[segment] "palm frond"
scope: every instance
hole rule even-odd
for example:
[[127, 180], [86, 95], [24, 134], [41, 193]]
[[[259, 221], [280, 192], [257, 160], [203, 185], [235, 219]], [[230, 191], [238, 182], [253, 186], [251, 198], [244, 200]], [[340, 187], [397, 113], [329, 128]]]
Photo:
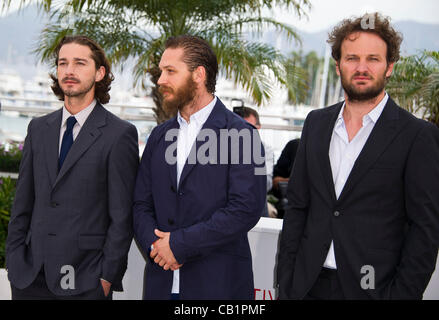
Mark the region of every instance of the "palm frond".
[[[287, 88], [293, 96], [303, 94], [304, 87], [300, 81], [300, 72], [292, 66], [287, 67], [285, 57], [271, 46], [259, 43], [255, 40], [248, 40], [247, 34], [252, 33], [256, 37], [260, 36], [264, 30], [271, 28], [286, 35], [288, 39], [300, 43], [300, 39], [294, 28], [275, 19], [264, 16], [268, 10], [279, 7], [289, 10], [293, 16], [304, 17], [310, 6], [310, 0], [131, 0], [69, 0], [65, 1], [37, 0], [38, 7], [49, 15], [50, 21], [41, 33], [39, 41], [35, 45], [35, 52], [41, 61], [50, 61], [56, 45], [63, 36], [70, 34], [85, 34], [96, 40], [105, 50], [111, 61], [122, 69], [125, 62], [129, 59], [134, 59], [134, 83], [144, 83], [148, 74], [153, 80], [157, 78], [157, 68], [165, 40], [169, 37], [187, 33], [201, 36], [211, 43], [218, 56], [221, 71], [228, 77], [243, 86], [258, 105], [271, 98], [273, 86], [279, 84]], [[10, 6], [11, 0], [6, 0], [6, 6]], [[22, 5], [30, 0], [21, 0]], [[156, 103], [160, 103], [160, 99], [156, 98]]]
[[434, 52], [424, 51], [417, 55], [404, 57], [396, 64], [391, 78], [387, 85], [387, 90], [398, 103], [412, 113], [419, 114], [424, 118], [433, 122], [439, 126], [439, 52]]

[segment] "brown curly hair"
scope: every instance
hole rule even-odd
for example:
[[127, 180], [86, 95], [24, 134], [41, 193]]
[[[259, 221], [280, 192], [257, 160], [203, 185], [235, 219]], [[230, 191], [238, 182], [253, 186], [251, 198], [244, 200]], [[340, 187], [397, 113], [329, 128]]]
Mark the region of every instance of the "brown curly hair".
[[[59, 53], [62, 46], [69, 43], [74, 43], [90, 47], [92, 59], [94, 60], [97, 71], [102, 65], [105, 69], [105, 77], [100, 81], [95, 83], [95, 99], [102, 104], [108, 103], [110, 99], [110, 94], [109, 94], [111, 82], [115, 79], [111, 71], [111, 65], [105, 54], [104, 50], [93, 40], [83, 35], [76, 35], [74, 36], [67, 36], [63, 37], [57, 46], [54, 51], [55, 67], [59, 66], [58, 65]], [[57, 77], [53, 74], [49, 74], [53, 81], [52, 90], [59, 100], [64, 101], [64, 94], [60, 86]]]
[[345, 19], [332, 30], [327, 41], [331, 45], [332, 51], [332, 56], [336, 62], [340, 61], [341, 55], [341, 46], [343, 41], [352, 34], [358, 32], [366, 32], [376, 34], [387, 43], [387, 63], [393, 63], [398, 61], [400, 57], [400, 46], [403, 39], [402, 34], [394, 30], [394, 29], [390, 24], [390, 18], [384, 17], [377, 12], [370, 14], [366, 14], [360, 17], [349, 19]]

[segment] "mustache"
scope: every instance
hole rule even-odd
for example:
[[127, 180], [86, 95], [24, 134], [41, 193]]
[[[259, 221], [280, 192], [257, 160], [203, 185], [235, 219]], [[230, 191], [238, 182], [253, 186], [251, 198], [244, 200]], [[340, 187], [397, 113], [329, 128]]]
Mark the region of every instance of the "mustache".
[[79, 79], [78, 79], [71, 77], [66, 77], [62, 79], [62, 83], [64, 83], [68, 81], [71, 81], [79, 83], [80, 82]]
[[159, 87], [159, 91], [162, 95], [164, 92], [168, 92], [172, 93], [173, 91], [173, 89], [167, 86], [163, 85]]

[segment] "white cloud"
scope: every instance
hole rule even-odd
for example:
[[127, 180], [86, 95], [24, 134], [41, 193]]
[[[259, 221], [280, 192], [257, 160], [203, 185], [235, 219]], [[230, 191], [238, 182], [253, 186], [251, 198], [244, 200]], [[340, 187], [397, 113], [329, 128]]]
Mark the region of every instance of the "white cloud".
[[303, 19], [299, 21], [297, 17], [292, 13], [285, 12], [285, 9], [279, 10], [276, 9], [274, 14], [276, 18], [283, 22], [291, 24], [302, 30], [310, 32], [320, 31], [332, 26], [344, 19], [349, 17], [361, 15], [367, 12], [373, 12], [377, 11], [392, 18], [392, 21], [410, 20], [424, 23], [439, 24], [439, 1], [435, 0], [418, 0], [416, 1], [410, 0], [334, 0], [330, 1], [324, 0], [311, 0], [312, 8], [308, 13], [309, 19]]

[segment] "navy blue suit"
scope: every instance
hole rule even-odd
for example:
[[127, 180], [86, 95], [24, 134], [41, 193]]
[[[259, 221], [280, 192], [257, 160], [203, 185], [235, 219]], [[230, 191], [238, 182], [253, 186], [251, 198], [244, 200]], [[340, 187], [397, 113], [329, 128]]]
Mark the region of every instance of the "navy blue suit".
[[[228, 164], [221, 164], [219, 145], [216, 164], [189, 164], [187, 160], [177, 188], [177, 164], [169, 164], [165, 159], [166, 150], [177, 140], [165, 141], [165, 135], [169, 130], [180, 128], [175, 116], [170, 120], [154, 128], [148, 140], [142, 159], [136, 182], [134, 201], [134, 222], [135, 238], [143, 251], [149, 257], [148, 249], [157, 238], [154, 233], [155, 228], [165, 232], [170, 232], [170, 246], [178, 263], [183, 264], [180, 270], [180, 299], [254, 299], [254, 291], [251, 255], [247, 233], [258, 221], [265, 204], [266, 175], [255, 175], [256, 164], [252, 156], [250, 164], [245, 164], [242, 157], [242, 140], [240, 144], [240, 164], [230, 164], [231, 152], [229, 145], [228, 152]], [[144, 299], [169, 299], [173, 280], [173, 271], [165, 270], [148, 257], [146, 268]], [[202, 128], [214, 130], [219, 144], [220, 129], [247, 129], [253, 132], [253, 127], [227, 109], [219, 99]], [[196, 142], [197, 150], [204, 142], [198, 141], [199, 135]], [[258, 134], [256, 139], [260, 142]]]

